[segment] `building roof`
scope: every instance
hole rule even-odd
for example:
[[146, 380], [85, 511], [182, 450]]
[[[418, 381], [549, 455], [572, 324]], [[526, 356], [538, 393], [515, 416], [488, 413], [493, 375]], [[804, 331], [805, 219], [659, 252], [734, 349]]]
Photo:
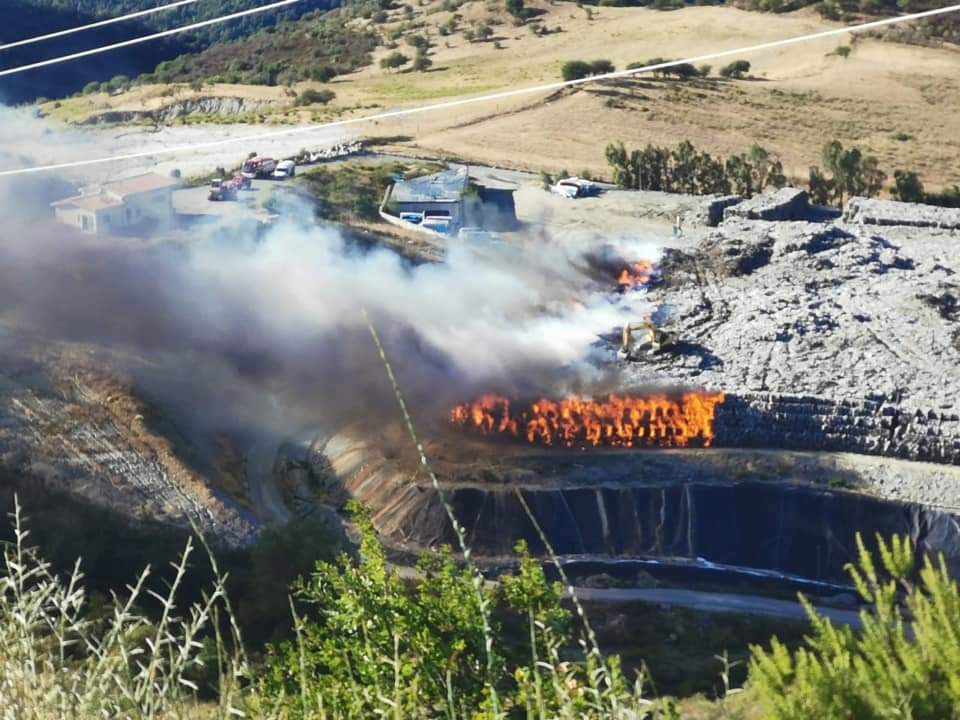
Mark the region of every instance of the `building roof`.
[[102, 189], [121, 197], [173, 187], [179, 184], [177, 179], [155, 173], [149, 173], [137, 176], [104, 184]]
[[119, 207], [123, 205], [123, 200], [119, 197], [102, 193], [97, 194], [80, 196], [61, 201], [55, 204], [56, 206], [67, 205], [71, 205], [77, 208], [90, 211], [95, 211], [108, 208]]
[[52, 207], [72, 206], [81, 210], [93, 211], [122, 206], [126, 198], [133, 195], [174, 187], [178, 184], [178, 180], [155, 173], [148, 173], [142, 175], [106, 183], [100, 186], [89, 186], [82, 188], [80, 195], [68, 198], [52, 203]]
[[435, 174], [397, 182], [393, 188], [391, 200], [395, 202], [421, 203], [438, 202], [459, 202], [466, 189], [469, 178], [466, 166], [443, 171]]

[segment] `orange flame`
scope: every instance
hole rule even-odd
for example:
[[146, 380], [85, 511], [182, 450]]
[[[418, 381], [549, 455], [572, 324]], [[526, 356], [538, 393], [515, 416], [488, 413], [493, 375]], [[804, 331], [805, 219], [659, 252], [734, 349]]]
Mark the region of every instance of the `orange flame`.
[[652, 282], [654, 275], [655, 268], [653, 262], [642, 260], [630, 264], [622, 270], [617, 280], [618, 286], [624, 290], [628, 290], [647, 286]]
[[495, 395], [484, 395], [474, 402], [458, 405], [450, 412], [450, 421], [455, 425], [487, 435], [503, 435], [525, 440], [531, 444], [571, 448], [592, 446], [625, 447], [685, 447], [692, 444], [709, 448], [715, 437], [713, 423], [717, 406], [724, 402], [724, 393], [689, 392], [674, 400], [664, 395], [644, 397], [624, 397], [611, 395], [604, 401], [572, 398], [556, 401], [542, 399], [518, 410], [511, 407], [510, 399]]

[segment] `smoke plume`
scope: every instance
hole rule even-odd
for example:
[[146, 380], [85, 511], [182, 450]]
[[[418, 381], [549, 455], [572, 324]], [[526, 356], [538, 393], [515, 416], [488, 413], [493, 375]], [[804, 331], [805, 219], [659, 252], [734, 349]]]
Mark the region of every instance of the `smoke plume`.
[[224, 238], [210, 229], [192, 229], [186, 241], [172, 242], [161, 234], [146, 240], [117, 237], [89, 237], [53, 223], [49, 204], [55, 179], [28, 176], [0, 183], [0, 211], [6, 219], [0, 240], [0, 321], [38, 341], [88, 344], [108, 350], [153, 398], [194, 422], [242, 426], [259, 431], [288, 432], [308, 425], [348, 421], [372, 414], [394, 418], [396, 407], [362, 313], [366, 309], [382, 336], [396, 370], [414, 405], [429, 409], [468, 397], [475, 387], [530, 387], [588, 382], [597, 373], [586, 360], [597, 339], [648, 309], [642, 293], [616, 294], [614, 279], [597, 272], [596, 253], [627, 260], [655, 259], [652, 242], [590, 237], [560, 243], [541, 232], [480, 250], [452, 242], [445, 263], [414, 265], [386, 249], [364, 249], [333, 227], [313, 221], [310, 207], [292, 205], [287, 216], [264, 234]]

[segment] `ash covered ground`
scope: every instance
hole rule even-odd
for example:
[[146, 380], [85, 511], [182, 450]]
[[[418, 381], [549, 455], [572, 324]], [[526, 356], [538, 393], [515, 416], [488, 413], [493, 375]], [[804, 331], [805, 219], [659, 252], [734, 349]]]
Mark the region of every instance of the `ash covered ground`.
[[[717, 228], [702, 229], [700, 242], [691, 250], [670, 250], [663, 259], [664, 284], [651, 294], [668, 316], [678, 343], [672, 350], [627, 364], [623, 374], [632, 382], [668, 380], [727, 392], [728, 400], [717, 416], [718, 444], [862, 452], [938, 462], [960, 463], [960, 268], [960, 234], [954, 211], [927, 209], [919, 216], [917, 206], [853, 201], [844, 217], [816, 222], [753, 219], [731, 211]], [[793, 217], [812, 214], [803, 201], [786, 214]], [[938, 500], [960, 505], [956, 491]], [[897, 225], [901, 217], [915, 225]]]

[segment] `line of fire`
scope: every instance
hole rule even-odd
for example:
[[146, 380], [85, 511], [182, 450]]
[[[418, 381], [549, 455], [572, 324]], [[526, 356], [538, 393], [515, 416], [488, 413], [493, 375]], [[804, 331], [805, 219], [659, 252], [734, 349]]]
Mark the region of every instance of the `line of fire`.
[[[541, 398], [534, 400], [512, 399], [498, 394], [485, 394], [474, 400], [457, 405], [449, 412], [449, 421], [455, 427], [480, 436], [550, 448], [585, 449], [593, 447], [638, 448], [710, 447], [715, 440], [714, 421], [717, 407], [725, 401], [725, 395], [719, 392], [688, 391], [674, 394], [661, 393], [616, 395], [611, 393], [603, 397], [572, 397], [557, 399]], [[645, 290], [658, 281], [657, 265], [646, 259], [626, 263], [615, 276], [617, 291], [622, 292]], [[640, 324], [625, 324], [622, 352], [629, 353], [634, 342], [634, 332], [639, 329], [649, 334], [648, 345], [656, 345], [659, 333], [648, 318]]]

